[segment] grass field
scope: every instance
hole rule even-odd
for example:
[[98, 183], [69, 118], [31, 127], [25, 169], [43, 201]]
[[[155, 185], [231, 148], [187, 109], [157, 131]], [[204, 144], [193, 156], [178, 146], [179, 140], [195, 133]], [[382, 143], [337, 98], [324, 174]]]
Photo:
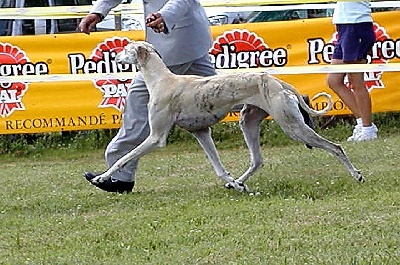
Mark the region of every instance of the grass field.
[[[1, 157], [0, 264], [248, 264], [400, 264], [400, 136], [394, 135], [371, 142], [355, 144], [341, 142], [356, 167], [362, 170], [368, 182], [362, 184], [357, 183], [337, 160], [322, 150], [309, 150], [300, 144], [278, 147], [263, 148], [265, 166], [247, 182], [253, 194], [244, 194], [224, 189], [222, 184], [215, 176], [202, 150], [194, 143], [183, 145], [173, 144], [142, 158], [134, 194], [108, 194], [89, 185], [81, 175], [84, 170], [104, 170], [103, 150], [81, 152], [65, 149], [27, 157]], [[248, 154], [245, 148], [226, 148], [221, 151], [221, 156], [228, 169], [236, 176], [244, 171], [248, 162]]]

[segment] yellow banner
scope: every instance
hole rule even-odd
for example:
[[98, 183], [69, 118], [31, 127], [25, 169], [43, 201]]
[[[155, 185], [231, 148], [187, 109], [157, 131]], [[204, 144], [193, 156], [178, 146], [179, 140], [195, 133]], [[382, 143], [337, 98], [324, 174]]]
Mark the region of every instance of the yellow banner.
[[[0, 78], [20, 76], [18, 81], [0, 82], [0, 134], [29, 133], [112, 128], [119, 128], [127, 90], [131, 81], [129, 78], [115, 79], [109, 78], [107, 73], [127, 73], [137, 71], [131, 66], [116, 65], [114, 57], [130, 40], [143, 40], [144, 36], [142, 31], [130, 31], [128, 32], [111, 32], [93, 33], [88, 36], [80, 33], [32, 36], [0, 37]], [[212, 27], [214, 43], [210, 53], [218, 70], [241, 68], [253, 69], [261, 67], [280, 69], [293, 66], [316, 66], [329, 64], [333, 47], [332, 43], [336, 37], [330, 18], [246, 24], [238, 24]], [[374, 13], [375, 30], [377, 41], [370, 58], [371, 63], [383, 64], [400, 62], [400, 26], [397, 22], [400, 11]], [[400, 90], [396, 88], [400, 82], [400, 75], [396, 72], [373, 71], [365, 73], [367, 86], [371, 94], [374, 112], [400, 111]], [[328, 115], [346, 114], [351, 113], [326, 85], [326, 74], [289, 74], [277, 76], [292, 84], [302, 93], [311, 97], [322, 90], [331, 93], [334, 99], [334, 108]], [[103, 74], [96, 79], [87, 81], [41, 82], [28, 82], [24, 80], [24, 75], [42, 76], [59, 74], [64, 75], [71, 74], [75, 76], [93, 74]], [[311, 102], [314, 109], [321, 109], [325, 102]], [[235, 112], [226, 117], [225, 121], [238, 120]]]

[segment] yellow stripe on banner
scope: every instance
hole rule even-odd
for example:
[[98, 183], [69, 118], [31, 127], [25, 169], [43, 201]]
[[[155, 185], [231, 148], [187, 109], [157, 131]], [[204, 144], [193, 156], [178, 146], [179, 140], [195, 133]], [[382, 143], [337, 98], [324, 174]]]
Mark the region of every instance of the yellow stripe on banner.
[[[271, 68], [263, 68], [219, 69], [217, 71], [224, 74], [244, 72], [267, 73], [272, 75], [293, 74], [317, 74], [361, 72], [395, 72], [400, 71], [400, 63], [391, 63], [387, 64], [368, 64], [362, 65], [358, 64], [338, 65], [326, 65], [304, 66], [290, 66]], [[98, 79], [127, 79], [132, 78], [133, 73], [120, 73], [108, 74], [104, 73], [96, 74], [62, 74], [40, 75], [25, 75], [0, 77], [0, 83], [24, 82], [31, 83], [51, 82], [74, 81], [86, 81]]]

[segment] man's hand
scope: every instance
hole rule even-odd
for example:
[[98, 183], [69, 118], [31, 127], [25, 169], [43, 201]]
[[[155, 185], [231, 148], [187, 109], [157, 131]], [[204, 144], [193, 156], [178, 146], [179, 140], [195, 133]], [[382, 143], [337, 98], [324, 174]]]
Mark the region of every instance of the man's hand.
[[159, 33], [164, 32], [162, 33], [167, 33], [168, 31], [163, 18], [160, 13], [150, 13], [146, 18], [146, 26], [152, 28], [154, 32]]
[[96, 24], [100, 22], [102, 20], [102, 16], [101, 15], [96, 13], [92, 13], [85, 16], [81, 21], [78, 27], [81, 32], [88, 34], [90, 34], [90, 30], [91, 31], [95, 28]]

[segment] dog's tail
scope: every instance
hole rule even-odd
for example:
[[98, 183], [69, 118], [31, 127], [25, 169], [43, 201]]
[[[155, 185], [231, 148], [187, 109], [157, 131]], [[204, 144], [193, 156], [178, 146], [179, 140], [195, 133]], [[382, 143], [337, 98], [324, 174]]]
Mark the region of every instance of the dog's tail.
[[327, 104], [323, 109], [319, 110], [315, 110], [309, 107], [309, 105], [305, 102], [303, 98], [295, 88], [289, 84], [281, 80], [280, 81], [281, 83], [284, 88], [290, 90], [297, 98], [300, 105], [305, 111], [311, 115], [319, 116], [325, 114], [330, 110], [331, 110], [333, 105], [333, 101], [331, 95], [325, 92], [321, 92], [315, 95], [311, 100], [314, 100], [324, 96], [327, 101]]

